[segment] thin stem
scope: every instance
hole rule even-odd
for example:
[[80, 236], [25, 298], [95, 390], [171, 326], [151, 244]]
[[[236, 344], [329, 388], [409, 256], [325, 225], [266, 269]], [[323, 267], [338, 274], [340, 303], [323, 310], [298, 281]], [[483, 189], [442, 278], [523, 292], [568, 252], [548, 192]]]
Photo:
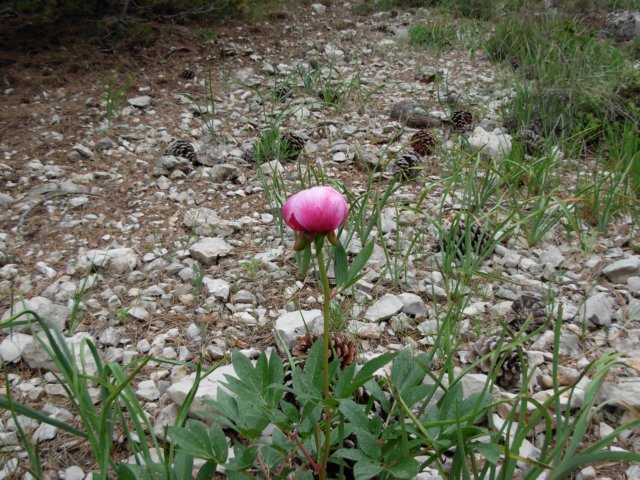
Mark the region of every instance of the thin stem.
[[[324, 241], [324, 236], [318, 236], [315, 243], [318, 266], [323, 289], [324, 300], [323, 307], [323, 387], [324, 399], [328, 400], [330, 395], [329, 388], [329, 329], [331, 292], [322, 250]], [[329, 455], [330, 443], [330, 427], [331, 411], [329, 407], [325, 405], [325, 443], [323, 455], [320, 465], [319, 480], [324, 480]]]
[[303, 454], [314, 470], [314, 473], [319, 473], [320, 467], [316, 463], [311, 456], [304, 447], [301, 442], [299, 438], [296, 429], [291, 435], [291, 437], [294, 441], [299, 449], [301, 450]]

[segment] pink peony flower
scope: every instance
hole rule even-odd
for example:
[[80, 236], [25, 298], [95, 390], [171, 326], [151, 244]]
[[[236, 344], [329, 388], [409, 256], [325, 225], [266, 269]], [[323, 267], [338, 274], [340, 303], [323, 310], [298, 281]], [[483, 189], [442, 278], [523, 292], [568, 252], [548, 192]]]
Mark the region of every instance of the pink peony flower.
[[343, 195], [333, 188], [326, 186], [317, 186], [299, 192], [289, 197], [283, 208], [283, 219], [295, 231], [302, 232], [310, 237], [320, 234], [329, 234], [338, 228], [344, 221], [348, 214], [349, 207]]

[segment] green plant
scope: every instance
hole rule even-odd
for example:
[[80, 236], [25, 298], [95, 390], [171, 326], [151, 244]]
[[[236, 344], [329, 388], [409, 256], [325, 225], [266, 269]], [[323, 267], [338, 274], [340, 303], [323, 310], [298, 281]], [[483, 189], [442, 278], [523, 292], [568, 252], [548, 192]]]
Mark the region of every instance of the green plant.
[[[506, 459], [500, 470], [501, 478], [511, 478], [515, 471], [520, 447], [536, 426], [542, 424], [548, 434], [541, 449], [541, 456], [531, 464], [525, 479], [534, 479], [547, 472], [550, 478], [556, 480], [567, 478], [577, 469], [584, 465], [592, 465], [606, 461], [640, 461], [640, 455], [631, 452], [610, 450], [608, 448], [620, 432], [640, 423], [640, 418], [619, 427], [593, 444], [585, 446], [581, 445], [595, 415], [606, 406], [606, 402], [596, 406], [596, 401], [603, 382], [610, 371], [618, 365], [619, 361], [616, 355], [605, 355], [589, 365], [575, 383], [567, 387], [560, 387], [558, 382], [559, 356], [559, 344], [562, 326], [559, 314], [555, 329], [552, 370], [553, 394], [545, 401], [538, 401], [526, 395], [517, 396], [504, 425], [499, 426], [499, 433], [506, 439], [504, 450], [507, 454]], [[582, 392], [583, 398], [577, 409], [572, 409], [572, 399], [580, 394], [578, 390], [579, 380], [586, 379], [590, 374], [590, 380]], [[517, 413], [531, 411], [527, 419]], [[495, 472], [489, 471], [492, 479]]]
[[104, 97], [105, 103], [106, 113], [105, 113], [109, 127], [111, 127], [114, 118], [119, 118], [125, 105], [125, 100], [131, 85], [131, 78], [127, 76], [127, 79], [121, 84], [118, 83], [114, 77], [107, 86]]
[[456, 43], [457, 37], [457, 30], [455, 25], [443, 24], [434, 22], [429, 25], [421, 24], [413, 26], [409, 30], [409, 41], [411, 45], [418, 46], [428, 46], [433, 47], [439, 52], [444, 49], [452, 47]]
[[129, 309], [127, 308], [119, 308], [116, 313], [116, 316], [120, 324], [124, 325], [128, 323], [128, 313]]
[[191, 279], [194, 289], [199, 292], [203, 286], [204, 277], [206, 276], [206, 270], [197, 262], [192, 263], [192, 275]]
[[282, 162], [289, 161], [297, 157], [298, 153], [295, 148], [287, 138], [283, 137], [280, 133], [278, 123], [273, 123], [271, 126], [262, 132], [254, 144], [254, 157], [258, 165], [276, 160]]
[[[72, 350], [64, 336], [32, 311], [24, 311], [2, 323], [1, 328], [11, 328], [25, 322], [20, 317], [33, 318], [42, 330], [42, 334], [35, 334], [35, 338], [55, 367], [52, 372], [64, 389], [72, 409], [80, 418], [80, 426], [76, 427], [48, 416], [39, 411], [15, 401], [10, 395], [0, 397], [0, 408], [7, 409], [14, 415], [19, 414], [46, 424], [54, 426], [69, 434], [84, 439], [96, 464], [97, 471], [94, 476], [101, 479], [118, 478], [151, 478], [141, 473], [153, 474], [155, 478], [174, 480], [185, 478], [183, 469], [178, 468], [174, 471], [172, 465], [182, 462], [186, 464], [184, 454], [174, 455], [174, 446], [167, 444], [165, 449], [155, 435], [147, 435], [154, 430], [150, 419], [142, 407], [131, 385], [132, 380], [138, 376], [151, 357], [143, 358], [123, 367], [115, 363], [104, 364], [94, 344], [88, 339], [83, 339]], [[136, 456], [139, 465], [118, 464], [113, 456], [116, 430], [124, 435], [127, 445]], [[182, 426], [202, 376], [197, 366], [195, 384], [178, 413], [176, 424]], [[29, 450], [32, 458], [32, 472], [38, 472], [41, 468], [35, 457], [37, 450]], [[95, 402], [91, 392], [94, 382], [98, 384], [99, 400]], [[156, 464], [151, 455], [152, 448], [161, 455], [162, 464]]]
[[632, 87], [634, 75], [620, 50], [609, 43], [597, 40], [588, 27], [567, 20], [536, 17], [524, 13], [518, 18], [507, 17], [497, 25], [494, 33], [487, 39], [486, 50], [490, 57], [497, 61], [506, 62], [516, 61], [521, 65], [518, 70], [525, 80], [519, 83], [509, 119], [518, 128], [528, 125], [534, 112], [542, 123], [542, 133], [545, 138], [556, 138], [561, 140], [566, 150], [581, 152], [601, 142], [606, 124], [629, 121], [638, 122], [638, 109], [633, 107], [633, 97], [624, 94], [634, 90], [621, 88], [621, 79], [629, 79], [625, 82]]
[[340, 72], [340, 70], [334, 66], [330, 65], [323, 68], [314, 68], [310, 69], [298, 68], [297, 73], [301, 80], [305, 90], [309, 95], [318, 96], [326, 107], [334, 107], [340, 110], [344, 108], [352, 95], [357, 94], [361, 96], [362, 85], [361, 85], [359, 72], [346, 76]]
[[205, 128], [206, 128], [212, 141], [216, 141], [216, 131], [215, 122], [216, 114], [214, 89], [211, 71], [206, 71], [204, 83], [204, 97], [206, 109], [198, 108], [200, 115], [203, 119]]
[[261, 260], [257, 258], [252, 258], [251, 260], [245, 261], [240, 264], [241, 267], [251, 278], [255, 278], [262, 264]]

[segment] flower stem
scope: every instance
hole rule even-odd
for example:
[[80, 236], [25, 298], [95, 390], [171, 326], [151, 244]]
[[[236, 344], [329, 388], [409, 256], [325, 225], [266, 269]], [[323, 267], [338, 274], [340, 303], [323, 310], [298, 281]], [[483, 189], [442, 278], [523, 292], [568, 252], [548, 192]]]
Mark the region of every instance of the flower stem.
[[[315, 243], [316, 249], [316, 255], [320, 277], [322, 283], [324, 299], [323, 306], [323, 377], [323, 391], [325, 401], [329, 399], [330, 394], [329, 389], [329, 338], [330, 308], [331, 292], [322, 250], [324, 241], [324, 236], [318, 236]], [[320, 470], [319, 474], [320, 480], [324, 480], [329, 456], [330, 444], [330, 427], [331, 411], [328, 405], [324, 407], [325, 421], [325, 442], [323, 456], [320, 465]]]

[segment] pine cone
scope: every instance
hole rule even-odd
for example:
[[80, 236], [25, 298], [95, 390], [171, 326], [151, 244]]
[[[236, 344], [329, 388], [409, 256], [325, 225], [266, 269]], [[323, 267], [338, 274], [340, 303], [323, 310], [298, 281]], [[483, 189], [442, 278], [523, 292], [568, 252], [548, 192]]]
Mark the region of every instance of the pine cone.
[[472, 129], [473, 122], [473, 118], [472, 114], [468, 111], [464, 110], [455, 110], [452, 115], [452, 120], [454, 131], [461, 132], [468, 131]]
[[337, 358], [341, 358], [341, 368], [344, 369], [355, 361], [357, 354], [357, 349], [355, 343], [347, 334], [341, 333], [337, 333], [332, 335], [332, 357], [334, 351]]
[[493, 241], [492, 235], [488, 232], [479, 224], [475, 222], [469, 226], [470, 243], [471, 251], [467, 252], [466, 232], [467, 228], [464, 220], [460, 219], [457, 224], [451, 227], [446, 234], [446, 236], [440, 239], [440, 244], [434, 249], [439, 252], [443, 246], [446, 249], [453, 248], [457, 248], [457, 254], [458, 258], [463, 258], [467, 253], [478, 254], [482, 253]]
[[306, 143], [304, 139], [295, 133], [289, 132], [281, 137], [281, 151], [285, 154], [285, 158], [293, 160], [297, 159], [303, 150]]
[[194, 79], [196, 75], [195, 72], [188, 68], [185, 68], [181, 73], [181, 78], [188, 80]]
[[292, 97], [292, 89], [289, 85], [285, 84], [280, 84], [273, 88], [273, 93], [276, 99], [283, 101], [287, 99]]
[[192, 162], [197, 162], [197, 156], [193, 146], [190, 142], [182, 140], [175, 140], [167, 149], [165, 153], [167, 155], [184, 158]]
[[[337, 358], [341, 358], [341, 368], [343, 369], [355, 361], [357, 353], [356, 345], [352, 339], [347, 335], [343, 333], [336, 333], [331, 336], [330, 343], [331, 351], [329, 359], [331, 362], [334, 357], [334, 351]], [[296, 338], [296, 343], [291, 352], [293, 356], [302, 356], [307, 354], [314, 342], [318, 340], [318, 335], [312, 334], [307, 334]]]
[[532, 129], [530, 128], [524, 128], [519, 134], [520, 140], [521, 140], [527, 154], [528, 155], [534, 155], [544, 150], [545, 143], [543, 138]]
[[318, 335], [312, 334], [308, 334], [301, 336], [296, 337], [296, 343], [291, 351], [292, 355], [297, 357], [307, 355], [313, 343], [319, 338]]
[[411, 138], [411, 145], [415, 151], [419, 154], [423, 156], [431, 154], [433, 150], [436, 145], [436, 141], [433, 135], [430, 131], [426, 129], [422, 129], [415, 133]]
[[[521, 369], [520, 357], [516, 348], [500, 354], [500, 358], [497, 359], [495, 365], [501, 365], [500, 369], [496, 371], [496, 383], [502, 387], [507, 388], [515, 386], [520, 379]], [[503, 345], [508, 343], [512, 340], [508, 338], [501, 339], [499, 336], [481, 337], [478, 341], [469, 344], [469, 352], [467, 356], [468, 362], [473, 363], [478, 359], [495, 351], [499, 345]], [[492, 361], [492, 356], [490, 355], [478, 364], [479, 370], [486, 374], [490, 373]]]
[[[284, 373], [283, 384], [284, 386], [293, 389], [293, 373], [296, 366], [302, 370], [304, 367], [304, 358], [295, 358], [294, 356], [292, 364], [287, 357], [283, 361], [283, 367]], [[296, 405], [298, 404], [296, 397], [291, 391], [285, 391], [283, 398], [286, 402]]]
[[525, 332], [530, 333], [538, 329], [548, 321], [548, 316], [546, 307], [541, 299], [541, 295], [535, 292], [523, 292], [521, 296], [513, 302], [511, 311], [508, 315], [508, 320], [512, 328], [519, 330], [528, 320], [530, 321]]
[[408, 179], [413, 178], [419, 175], [422, 164], [422, 160], [419, 154], [412, 150], [408, 150], [397, 156], [390, 170], [393, 175], [399, 174], [401, 179]]

